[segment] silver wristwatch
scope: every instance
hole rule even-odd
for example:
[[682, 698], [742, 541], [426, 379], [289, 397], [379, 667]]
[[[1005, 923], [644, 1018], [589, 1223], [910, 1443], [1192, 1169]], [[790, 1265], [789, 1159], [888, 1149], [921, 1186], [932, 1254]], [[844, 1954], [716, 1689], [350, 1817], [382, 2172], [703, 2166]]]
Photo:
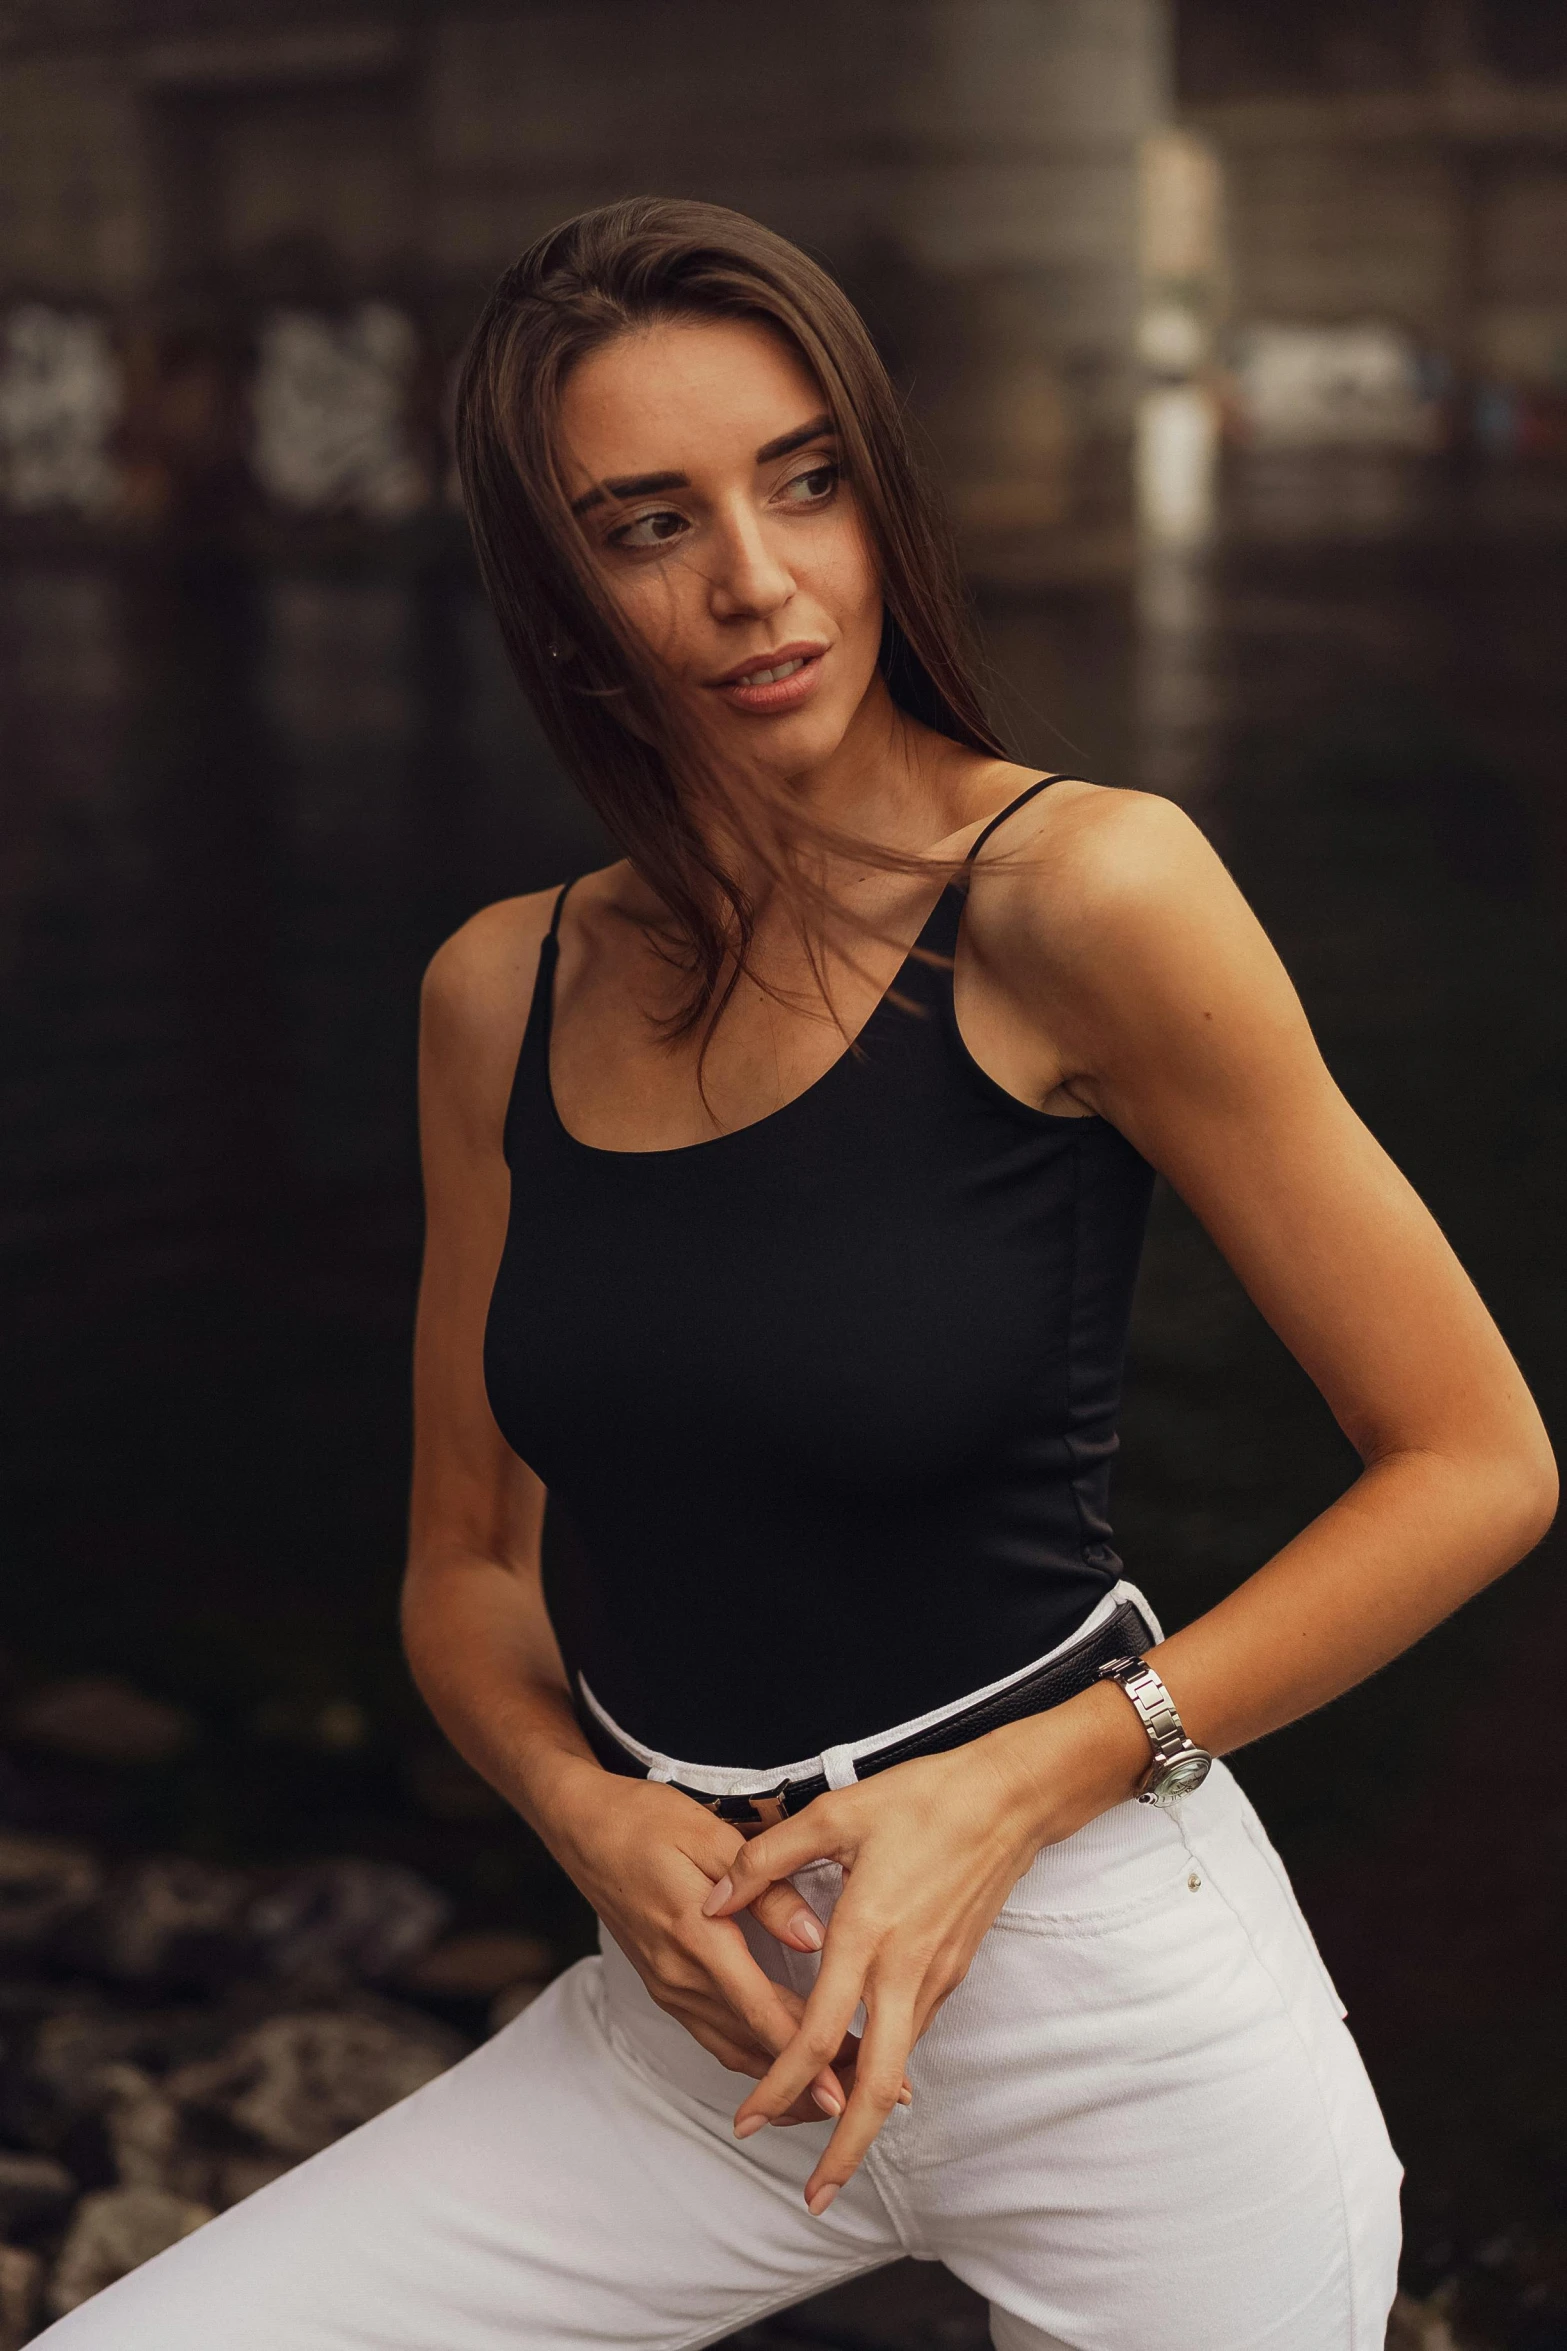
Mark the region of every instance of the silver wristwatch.
[[1137, 1792], [1139, 1802], [1169, 1805], [1198, 1788], [1209, 1773], [1213, 1758], [1189, 1738], [1162, 1678], [1143, 1659], [1129, 1656], [1113, 1660], [1099, 1669], [1099, 1677], [1117, 1680], [1136, 1709], [1153, 1748], [1153, 1761]]

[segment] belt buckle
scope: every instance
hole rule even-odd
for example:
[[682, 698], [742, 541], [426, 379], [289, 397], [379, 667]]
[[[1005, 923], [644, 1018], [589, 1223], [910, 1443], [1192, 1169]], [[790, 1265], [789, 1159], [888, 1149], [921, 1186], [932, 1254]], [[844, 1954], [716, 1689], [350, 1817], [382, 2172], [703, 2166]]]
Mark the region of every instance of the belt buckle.
[[746, 1796], [717, 1796], [704, 1799], [704, 1807], [733, 1825], [751, 1825], [743, 1817], [739, 1818], [724, 1808], [734, 1805], [747, 1805], [756, 1824], [764, 1828], [776, 1827], [787, 1817], [786, 1800], [793, 1783], [786, 1778], [770, 1793]]

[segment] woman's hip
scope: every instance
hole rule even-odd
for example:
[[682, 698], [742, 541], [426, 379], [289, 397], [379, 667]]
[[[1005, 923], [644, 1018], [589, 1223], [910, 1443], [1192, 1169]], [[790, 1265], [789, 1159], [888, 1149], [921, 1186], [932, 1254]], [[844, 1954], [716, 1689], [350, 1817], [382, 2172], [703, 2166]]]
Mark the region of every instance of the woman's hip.
[[[1397, 2271], [1399, 2166], [1339, 2002], [1276, 1854], [1233, 1774], [1218, 1764], [1204, 1788], [1171, 1809], [1125, 1803], [1040, 1856], [1015, 1887], [969, 1969], [910, 2057], [913, 2108], [891, 2114], [865, 2165], [908, 2250], [942, 2258], [1009, 2315], [1008, 2343], [1066, 2341], [1090, 2351], [1152, 2338], [1172, 2351], [1377, 2350]], [[721, 2119], [752, 2086], [719, 2066], [654, 2006], [629, 1964], [609, 1944], [603, 1973], [607, 2022], [637, 2065]], [[788, 1952], [745, 1921], [754, 1953], [773, 1976], [808, 1994], [819, 1961]], [[842, 1878], [824, 1864], [794, 1880], [820, 1916], [830, 1921]]]
[[1339, 2001], [1277, 1857], [1243, 1791], [1221, 1764], [1201, 1789], [1168, 1812], [1127, 1804], [1041, 1857], [1020, 1883], [916, 2055], [916, 2104], [899, 2162], [928, 2219], [928, 2244], [1024, 2330], [996, 2338], [1023, 2345], [1030, 2326], [1092, 2351], [1143, 2337], [1174, 2351], [1247, 2351], [1321, 2344], [1379, 2351], [1398, 2269], [1400, 2167]]

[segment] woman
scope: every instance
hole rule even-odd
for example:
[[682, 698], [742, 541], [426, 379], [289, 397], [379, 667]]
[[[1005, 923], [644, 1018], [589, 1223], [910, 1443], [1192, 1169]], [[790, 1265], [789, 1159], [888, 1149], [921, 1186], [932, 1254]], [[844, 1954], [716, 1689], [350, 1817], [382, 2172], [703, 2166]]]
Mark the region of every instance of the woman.
[[[990, 2299], [1001, 2351], [1374, 2351], [1396, 2268], [1398, 2167], [1335, 1998], [1271, 1847], [1220, 1756], [1324, 1703], [1390, 1659], [1534, 1544], [1555, 1507], [1551, 1455], [1515, 1366], [1436, 1228], [1332, 1086], [1277, 960], [1207, 844], [1167, 803], [1010, 767], [984, 721], [959, 650], [952, 562], [910, 462], [895, 402], [857, 317], [815, 265], [752, 222], [708, 206], [642, 201], [591, 213], [542, 239], [500, 285], [478, 329], [460, 397], [462, 471], [482, 567], [514, 660], [556, 746], [626, 853], [605, 871], [477, 915], [434, 959], [426, 991], [422, 1078], [430, 1237], [420, 1313], [407, 1651], [452, 1740], [534, 1826], [603, 1919], [603, 1958], [581, 1964], [469, 2061], [63, 2322], [61, 2351], [350, 2351], [695, 2345], [903, 2252], [942, 2258]], [[1365, 1467], [1349, 1491], [1212, 1611], [1167, 1640], [1111, 1550], [1104, 1505], [1130, 1296], [1153, 1169], [1186, 1197], [1359, 1448]], [[545, 1596], [539, 1558], [546, 1483], [571, 1527]]]

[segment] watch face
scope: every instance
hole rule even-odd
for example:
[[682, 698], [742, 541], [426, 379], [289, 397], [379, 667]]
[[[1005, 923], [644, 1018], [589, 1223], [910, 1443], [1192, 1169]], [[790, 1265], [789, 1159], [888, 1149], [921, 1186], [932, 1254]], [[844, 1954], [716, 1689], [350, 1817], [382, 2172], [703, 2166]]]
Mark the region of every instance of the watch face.
[[1178, 1758], [1162, 1777], [1156, 1795], [1156, 1801], [1168, 1802], [1192, 1792], [1204, 1782], [1211, 1768], [1211, 1757], [1205, 1753], [1199, 1752]]

